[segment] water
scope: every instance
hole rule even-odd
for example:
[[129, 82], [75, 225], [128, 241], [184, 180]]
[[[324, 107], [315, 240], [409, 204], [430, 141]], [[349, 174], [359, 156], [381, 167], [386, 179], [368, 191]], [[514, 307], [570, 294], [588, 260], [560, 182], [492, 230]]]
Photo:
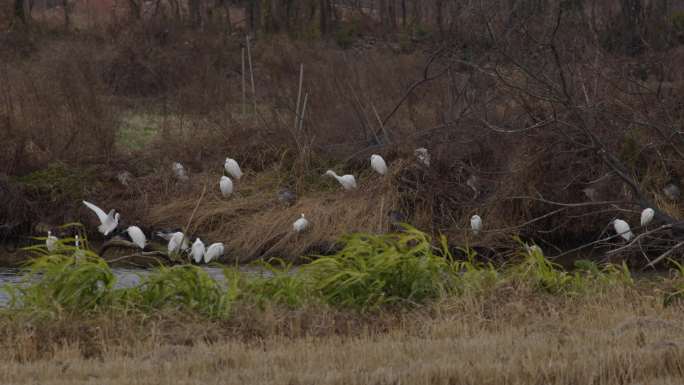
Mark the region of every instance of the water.
[[[139, 285], [143, 277], [150, 274], [153, 270], [138, 268], [112, 267], [111, 268], [116, 277], [116, 288], [124, 288], [133, 287]], [[21, 283], [22, 273], [20, 269], [11, 267], [4, 267], [0, 266], [0, 288], [7, 284], [17, 284]], [[220, 283], [225, 284], [225, 278], [222, 269], [217, 267], [211, 267], [203, 266], [202, 268], [213, 278]], [[240, 270], [250, 274], [259, 275], [264, 274], [268, 275], [268, 272], [252, 267], [241, 267]], [[5, 307], [8, 303], [9, 299], [5, 291], [0, 290], [0, 307]]]

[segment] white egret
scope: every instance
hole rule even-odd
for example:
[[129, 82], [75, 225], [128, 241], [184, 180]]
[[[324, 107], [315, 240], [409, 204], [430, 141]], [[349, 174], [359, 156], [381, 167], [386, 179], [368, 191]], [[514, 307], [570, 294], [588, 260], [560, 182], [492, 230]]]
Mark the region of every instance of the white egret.
[[294, 204], [297, 199], [297, 194], [292, 191], [286, 188], [285, 189], [281, 189], [278, 193], [278, 198], [279, 202], [288, 206]]
[[208, 263], [217, 258], [223, 255], [224, 251], [224, 247], [223, 243], [218, 242], [210, 245], [206, 250], [206, 251], [204, 255], [204, 263]]
[[663, 189], [663, 193], [666, 195], [669, 200], [674, 201], [679, 201], [681, 194], [681, 192], [678, 181], [679, 180], [673, 179], [666, 184]]
[[424, 166], [429, 167], [430, 165], [430, 155], [427, 149], [423, 147], [422, 147], [415, 150], [414, 153], [419, 162], [421, 162]]
[[304, 214], [302, 213], [301, 212], [301, 217], [294, 222], [293, 225], [293, 230], [298, 233], [304, 231], [310, 226], [310, 222], [306, 219]]
[[382, 175], [386, 175], [388, 168], [385, 161], [381, 156], [376, 154], [372, 154], [370, 160], [371, 167], [378, 173]]
[[206, 251], [205, 245], [204, 244], [199, 237], [198, 237], [192, 245], [191, 254], [195, 262], [199, 264], [202, 260]]
[[130, 226], [126, 229], [127, 235], [131, 238], [132, 242], [136, 244], [140, 249], [144, 249], [147, 241], [144, 233], [139, 227], [135, 226]]
[[101, 223], [98, 227], [98, 231], [106, 236], [118, 227], [119, 219], [120, 218], [119, 213], [116, 213], [113, 209], [107, 214], [101, 209], [97, 206], [87, 201], [83, 201], [83, 204], [93, 211], [97, 216]]
[[171, 234], [169, 238], [168, 246], [168, 250], [169, 254], [175, 254], [188, 249], [189, 245], [187, 238], [184, 233], [179, 231]]
[[224, 165], [224, 167], [227, 173], [228, 173], [235, 178], [235, 179], [240, 180], [243, 174], [239, 165], [234, 159], [230, 158], [226, 158]]
[[327, 170], [324, 176], [331, 176], [335, 178], [342, 186], [346, 190], [352, 190], [357, 188], [355, 177], [353, 175], [349, 174], [341, 176], [337, 175], [333, 170]]
[[[181, 231], [177, 230], [166, 230], [164, 231], [156, 231], [155, 235], [167, 241], [170, 241], [173, 237], [174, 235], [178, 233], [183, 234]], [[182, 247], [180, 247], [184, 250], [190, 249], [189, 248], [189, 242], [187, 238], [188, 237], [183, 237]]]
[[630, 229], [630, 228], [629, 224], [625, 221], [620, 219], [615, 219], [613, 222], [614, 229], [616, 233], [620, 235], [621, 237], [627, 241], [630, 241], [633, 236], [634, 236]]
[[173, 171], [176, 178], [182, 181], [187, 181], [189, 178], [185, 169], [183, 165], [179, 162], [174, 162], [172, 166]]
[[77, 259], [83, 259], [85, 256], [85, 252], [80, 247], [80, 240], [78, 235], [75, 235], [75, 247], [76, 249], [74, 253], [74, 257]]
[[52, 252], [56, 250], [58, 245], [58, 239], [57, 237], [52, 235], [51, 231], [48, 231], [47, 234], [46, 242], [45, 243], [47, 251]]
[[651, 208], [647, 208], [642, 211], [641, 216], [641, 225], [642, 227], [646, 226], [653, 220], [655, 213], [655, 211]]
[[478, 215], [473, 215], [470, 220], [471, 228], [474, 234], [477, 235], [481, 230], [483, 225], [481, 217]]
[[582, 191], [589, 200], [593, 202], [599, 201], [599, 193], [596, 188], [591, 187], [587, 187], [582, 190]]
[[233, 192], [233, 188], [234, 189], [232, 180], [228, 177], [223, 175], [220, 179], [220, 183], [219, 184], [221, 192], [224, 198], [225, 198], [229, 197]]
[[474, 191], [474, 195], [476, 198], [479, 192], [478, 187], [479, 183], [479, 179], [476, 175], [472, 174], [473, 175], [470, 175], [466, 181], [466, 185], [467, 185]]
[[132, 179], [132, 174], [128, 171], [125, 171], [118, 173], [116, 177], [117, 177], [118, 181], [124, 186], [128, 186], [129, 184], [130, 179]]

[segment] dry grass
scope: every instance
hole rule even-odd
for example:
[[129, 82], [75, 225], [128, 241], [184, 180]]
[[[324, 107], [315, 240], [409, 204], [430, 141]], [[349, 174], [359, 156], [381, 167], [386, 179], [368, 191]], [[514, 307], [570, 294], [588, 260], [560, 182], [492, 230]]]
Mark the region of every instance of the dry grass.
[[0, 345], [4, 353], [0, 359], [0, 382], [11, 384], [35, 383], [46, 384], [191, 384], [200, 383], [283, 384], [376, 384], [399, 383], [422, 384], [681, 384], [684, 379], [684, 324], [681, 307], [662, 308], [653, 289], [619, 289], [602, 296], [577, 299], [537, 296], [507, 288], [484, 298], [453, 299], [408, 313], [385, 313], [373, 316], [336, 313], [322, 309], [309, 309], [293, 312], [274, 309], [242, 309], [236, 319], [222, 323], [214, 323], [167, 313], [142, 321], [133, 316], [113, 315], [90, 321], [76, 320], [59, 321], [46, 328], [21, 322], [5, 322]]
[[[228, 259], [233, 260], [233, 256], [243, 262], [259, 257], [274, 256], [294, 258], [312, 253], [330, 251], [334, 246], [340, 235], [355, 232], [377, 233], [387, 231], [390, 225], [387, 213], [399, 204], [396, 188], [391, 177], [383, 178], [376, 174], [365, 173], [358, 179], [359, 189], [351, 192], [344, 191], [334, 179], [315, 174], [309, 176], [309, 181], [302, 184], [298, 192], [299, 199], [293, 206], [285, 206], [278, 201], [277, 193], [282, 186], [282, 175], [276, 170], [265, 171], [258, 174], [249, 174], [236, 184], [238, 192], [228, 199], [223, 198], [218, 191], [219, 166], [215, 175], [203, 174], [195, 177], [199, 185], [207, 184], [209, 191], [201, 202], [188, 231], [212, 241], [221, 241], [226, 245]], [[195, 188], [181, 199], [168, 203], [161, 203], [153, 207], [148, 219], [153, 226], [166, 226], [186, 223], [199, 197], [199, 191]], [[301, 234], [293, 233], [292, 224], [302, 213], [314, 224], [309, 230]]]

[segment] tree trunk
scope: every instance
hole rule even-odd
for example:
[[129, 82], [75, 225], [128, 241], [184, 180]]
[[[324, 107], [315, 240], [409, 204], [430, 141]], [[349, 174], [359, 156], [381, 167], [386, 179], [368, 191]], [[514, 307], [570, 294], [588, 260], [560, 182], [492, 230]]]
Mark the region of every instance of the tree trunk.
[[435, 9], [436, 13], [435, 15], [435, 19], [440, 35], [443, 35], [444, 31], [443, 20], [442, 7], [443, 9], [443, 0], [436, 0], [435, 3]]
[[189, 0], [188, 5], [190, 16], [191, 23], [193, 28], [200, 28], [202, 21], [201, 19], [200, 0]]
[[406, 28], [407, 22], [407, 13], [406, 0], [401, 0], [401, 9], [402, 27], [405, 28]]
[[24, 25], [28, 24], [29, 19], [27, 11], [26, 2], [27, 0], [15, 0], [14, 3], [14, 14], [15, 18], [20, 20]]
[[249, 30], [254, 34], [260, 27], [261, 21], [261, 17], [260, 4], [261, 0], [250, 0], [248, 6], [247, 12], [248, 18]]
[[64, 21], [64, 27], [65, 31], [68, 31], [70, 26], [70, 15], [69, 4], [69, 0], [62, 0], [63, 11]]
[[141, 3], [136, 2], [136, 0], [129, 0], [129, 5], [130, 13], [133, 18], [133, 19], [137, 20], [141, 18]]
[[623, 47], [627, 55], [635, 55], [641, 52], [643, 48], [643, 42], [640, 30], [643, 6], [640, 0], [622, 0], [621, 3], [622, 7], [623, 27], [622, 35], [623, 39]]
[[319, 0], [320, 27], [321, 35], [326, 36], [329, 32], [329, 26], [330, 22], [329, 15], [329, 8], [327, 0]]

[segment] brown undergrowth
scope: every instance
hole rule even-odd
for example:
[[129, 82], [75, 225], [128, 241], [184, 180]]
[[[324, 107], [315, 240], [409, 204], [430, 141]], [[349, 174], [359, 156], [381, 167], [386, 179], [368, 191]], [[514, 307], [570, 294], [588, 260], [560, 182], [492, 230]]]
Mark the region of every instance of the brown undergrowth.
[[679, 384], [684, 376], [681, 306], [662, 307], [652, 286], [642, 285], [639, 289], [619, 288], [597, 296], [567, 297], [548, 296], [512, 287], [503, 287], [484, 296], [446, 299], [435, 304], [413, 310], [362, 315], [317, 307], [293, 311], [275, 307], [236, 309], [236, 316], [228, 321], [214, 322], [177, 313], [161, 313], [146, 317], [136, 314], [107, 314], [91, 319], [73, 318], [51, 321], [49, 326], [18, 319], [3, 318], [0, 345], [5, 353], [0, 358], [0, 380], [4, 383], [129, 383], [133, 379], [140, 384], [189, 384], [199, 380], [208, 383], [328, 383], [332, 384], [397, 382], [423, 384], [460, 383], [495, 384], [564, 384], [590, 383], [613, 384]]

